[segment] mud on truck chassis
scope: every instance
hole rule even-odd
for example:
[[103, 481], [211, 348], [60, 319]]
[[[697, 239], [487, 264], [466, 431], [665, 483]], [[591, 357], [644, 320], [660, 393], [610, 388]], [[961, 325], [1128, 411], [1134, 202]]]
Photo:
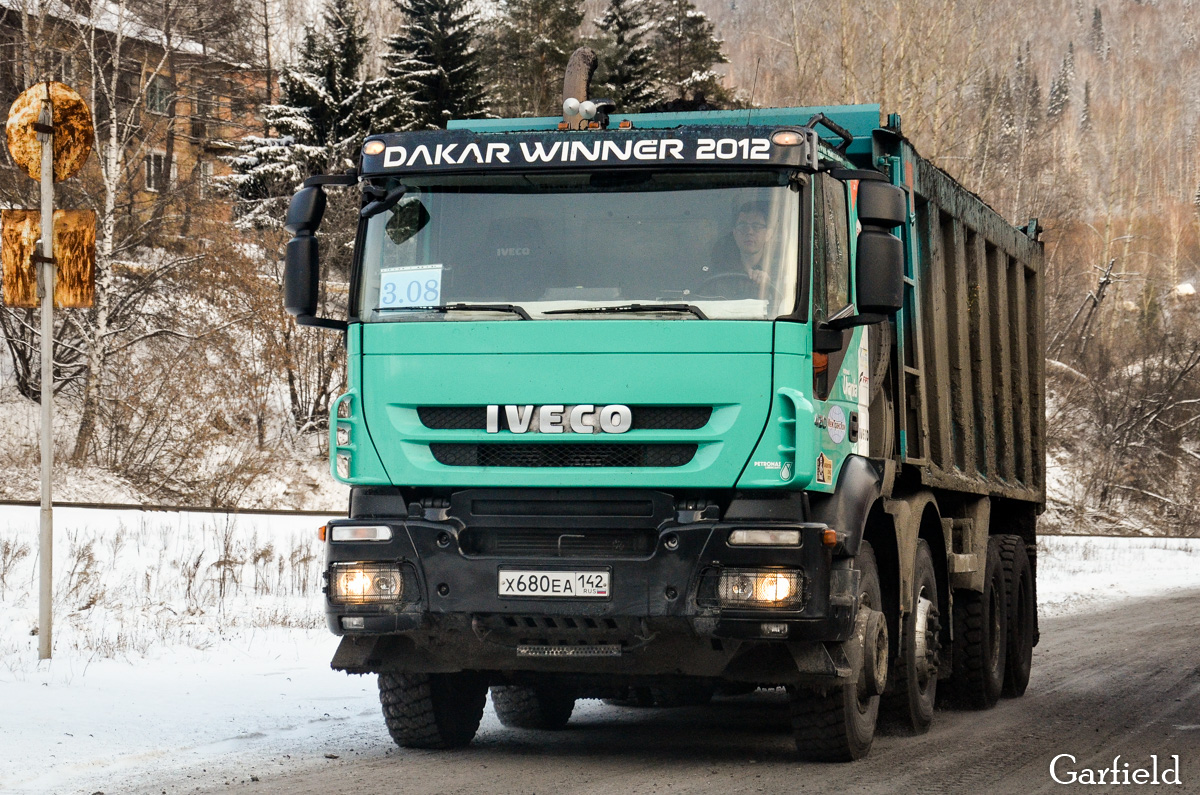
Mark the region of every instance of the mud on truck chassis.
[[[915, 151], [901, 134], [899, 119], [873, 105], [622, 115], [568, 76], [564, 117], [451, 122], [448, 130], [370, 135], [355, 171], [309, 179], [289, 207], [285, 304], [299, 323], [341, 329], [348, 347], [348, 388], [332, 408], [330, 443], [335, 476], [351, 486], [349, 516], [325, 528], [327, 624], [342, 640], [331, 665], [351, 673], [377, 673], [386, 727], [401, 746], [444, 749], [470, 743], [490, 689], [500, 721], [514, 727], [562, 729], [578, 698], [610, 698], [664, 706], [702, 703], [716, 693], [786, 686], [798, 753], [808, 760], [846, 761], [867, 755], [881, 717], [917, 733], [929, 729], [938, 692], [967, 708], [986, 708], [1025, 691], [1036, 634], [1035, 525], [1044, 503], [1043, 299], [1037, 222], [1016, 229]], [[348, 321], [318, 317], [318, 228], [325, 205], [323, 183], [362, 187]]]

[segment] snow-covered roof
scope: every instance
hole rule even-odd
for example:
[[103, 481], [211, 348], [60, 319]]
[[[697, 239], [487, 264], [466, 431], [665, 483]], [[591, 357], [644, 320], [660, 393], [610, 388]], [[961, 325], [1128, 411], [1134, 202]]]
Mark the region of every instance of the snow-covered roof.
[[[0, 0], [0, 9], [37, 16], [43, 13], [53, 19], [75, 25], [121, 35], [125, 38], [152, 44], [165, 49], [167, 45], [167, 36], [163, 30], [149, 23], [131, 9], [111, 0], [91, 0], [89, 13], [83, 13], [73, 4], [64, 0], [44, 0], [40, 4], [27, 0]], [[177, 37], [171, 41], [173, 51], [199, 56], [212, 56], [201, 43]]]

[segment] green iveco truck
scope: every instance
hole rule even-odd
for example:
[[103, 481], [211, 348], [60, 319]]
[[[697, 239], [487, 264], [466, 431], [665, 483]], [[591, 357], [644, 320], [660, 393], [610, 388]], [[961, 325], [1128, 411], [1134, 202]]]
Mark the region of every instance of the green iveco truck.
[[[333, 668], [377, 675], [386, 727], [400, 746], [446, 749], [471, 742], [490, 690], [499, 719], [511, 727], [562, 729], [580, 697], [671, 707], [762, 687], [787, 688], [798, 752], [809, 760], [853, 760], [869, 752], [878, 720], [923, 733], [933, 721], [935, 698], [978, 709], [1025, 692], [1036, 635], [1035, 527], [1044, 503], [1043, 257], [1036, 221], [1017, 229], [915, 151], [894, 115], [882, 120], [877, 105], [620, 115], [604, 100], [586, 101], [586, 83], [564, 102], [564, 118], [462, 120], [443, 130], [370, 135], [356, 170], [308, 179], [289, 207], [285, 304], [299, 323], [342, 330], [348, 350], [348, 386], [331, 411], [333, 473], [351, 488], [349, 516], [326, 527], [326, 618], [340, 641]], [[328, 183], [359, 186], [362, 199], [347, 319], [318, 317], [318, 228]]]

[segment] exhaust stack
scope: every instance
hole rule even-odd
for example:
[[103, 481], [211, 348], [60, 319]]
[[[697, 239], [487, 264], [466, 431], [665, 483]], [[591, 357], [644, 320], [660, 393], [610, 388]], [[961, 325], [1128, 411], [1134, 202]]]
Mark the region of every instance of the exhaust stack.
[[587, 47], [579, 47], [572, 53], [565, 71], [563, 87], [563, 120], [558, 127], [565, 130], [604, 129], [608, 127], [608, 114], [615, 109], [615, 104], [609, 99], [590, 100], [590, 82], [598, 63], [598, 58], [595, 52]]

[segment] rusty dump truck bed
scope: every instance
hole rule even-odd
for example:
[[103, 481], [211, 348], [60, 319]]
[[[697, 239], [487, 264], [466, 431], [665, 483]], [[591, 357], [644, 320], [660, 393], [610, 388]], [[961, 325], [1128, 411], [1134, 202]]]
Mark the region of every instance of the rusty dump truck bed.
[[1043, 255], [1035, 220], [1025, 229], [1015, 228], [977, 197], [923, 157], [905, 140], [875, 132], [874, 149], [877, 164], [882, 156], [898, 167], [898, 176], [915, 198], [915, 218], [908, 241], [910, 256], [905, 289], [905, 309], [897, 319], [898, 381], [895, 422], [899, 432], [899, 457], [905, 472], [931, 487], [1045, 504], [1045, 421]]

